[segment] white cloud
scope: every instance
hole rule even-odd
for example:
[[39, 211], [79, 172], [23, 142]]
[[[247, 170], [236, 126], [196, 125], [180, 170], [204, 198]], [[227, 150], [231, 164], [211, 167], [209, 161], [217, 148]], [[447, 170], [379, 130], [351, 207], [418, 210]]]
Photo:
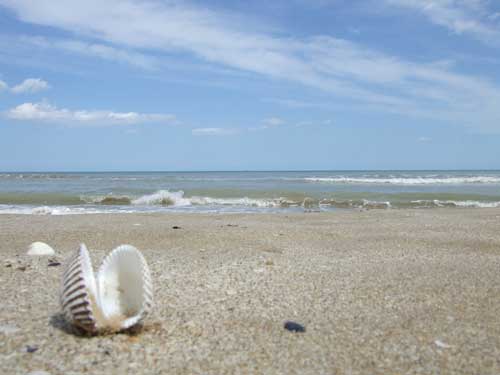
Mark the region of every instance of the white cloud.
[[285, 124], [285, 122], [283, 119], [276, 117], [270, 117], [272, 118], [267, 118], [263, 120], [263, 122], [266, 126], [270, 126], [274, 127], [275, 126], [279, 126]]
[[24, 93], [35, 93], [41, 91], [46, 90], [50, 88], [49, 84], [45, 81], [39, 78], [29, 78], [27, 79], [26, 79], [21, 83], [13, 87], [12, 87], [11, 91], [17, 94]]
[[[175, 1], [160, 2], [149, 0], [68, 1], [64, 0], [0, 0], [0, 3], [12, 10], [24, 21], [58, 28], [132, 51], [153, 52], [159, 58], [168, 54], [191, 54], [200, 60], [274, 79], [290, 81], [322, 90], [337, 97], [349, 98], [367, 109], [413, 116], [422, 116], [500, 132], [500, 88], [487, 78], [455, 72], [453, 66], [433, 62], [425, 63], [409, 61], [373, 50], [362, 45], [327, 36], [304, 38], [293, 38], [262, 31], [258, 33], [230, 14], [212, 12], [206, 8]], [[445, 25], [458, 32], [468, 32], [486, 38], [492, 31], [465, 14], [449, 12], [465, 4], [467, 0], [384, 0], [394, 5], [417, 7], [433, 17], [434, 22]], [[482, 0], [470, 0], [466, 9], [482, 15]], [[114, 51], [98, 49], [100, 56], [116, 56]], [[87, 51], [89, 45], [79, 45], [67, 47]], [[99, 54], [91, 48], [91, 53]]]
[[500, 36], [500, 28], [490, 21], [496, 19], [496, 13], [489, 13], [487, 7], [487, 1], [483, 0], [385, 0], [386, 4], [412, 9], [424, 14], [429, 20], [435, 24], [445, 27], [455, 33], [460, 34], [470, 34], [479, 39], [489, 43], [494, 43], [498, 44]]
[[8, 86], [4, 81], [0, 80], [0, 92], [8, 89]]
[[213, 128], [198, 128], [192, 129], [192, 135], [197, 136], [211, 136], [228, 135], [237, 133], [237, 129], [221, 128], [211, 127]]
[[41, 103], [25, 103], [9, 110], [4, 115], [9, 119], [23, 121], [34, 121], [52, 123], [61, 123], [65, 125], [130, 125], [146, 123], [172, 123], [175, 119], [174, 115], [164, 114], [146, 114], [134, 112], [122, 112], [87, 110], [78, 110], [76, 111], [63, 108], [58, 108], [47, 103], [43, 102]]

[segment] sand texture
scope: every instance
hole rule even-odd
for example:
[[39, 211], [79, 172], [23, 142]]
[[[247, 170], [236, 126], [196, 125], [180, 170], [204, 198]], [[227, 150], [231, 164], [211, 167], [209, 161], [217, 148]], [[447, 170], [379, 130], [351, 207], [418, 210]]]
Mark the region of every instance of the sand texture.
[[[395, 374], [500, 374], [500, 209], [432, 209], [428, 210], [401, 210], [343, 211], [329, 213], [217, 215], [199, 214], [145, 214], [46, 216], [0, 215], [0, 374], [24, 374], [38, 370], [54, 374]], [[129, 243], [142, 250], [152, 271], [156, 306], [143, 331], [136, 335], [122, 334], [94, 337], [75, 336], [60, 315], [58, 296], [63, 263], [81, 241], [87, 244], [96, 268], [107, 253], [120, 244]], [[56, 250], [56, 257], [29, 257], [25, 253], [33, 241], [44, 241]], [[289, 320], [305, 325], [306, 333], [291, 333], [282, 327]]]

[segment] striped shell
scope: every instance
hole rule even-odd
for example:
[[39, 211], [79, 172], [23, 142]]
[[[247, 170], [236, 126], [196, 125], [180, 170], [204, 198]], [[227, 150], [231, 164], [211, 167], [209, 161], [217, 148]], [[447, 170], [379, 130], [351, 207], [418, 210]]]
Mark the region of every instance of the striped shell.
[[129, 245], [122, 245], [113, 250], [104, 260], [95, 278], [87, 248], [82, 244], [75, 255], [71, 257], [63, 274], [61, 300], [62, 309], [66, 318], [73, 324], [91, 333], [114, 332], [120, 331], [142, 323], [151, 310], [153, 305], [152, 283], [148, 266], [142, 254], [135, 248]]
[[99, 316], [97, 305], [97, 290], [96, 283], [89, 254], [86, 247], [83, 243], [76, 253], [68, 260], [66, 268], [63, 273], [62, 288], [60, 299], [62, 310], [67, 320], [79, 327], [89, 332], [96, 332], [101, 322], [96, 321]]

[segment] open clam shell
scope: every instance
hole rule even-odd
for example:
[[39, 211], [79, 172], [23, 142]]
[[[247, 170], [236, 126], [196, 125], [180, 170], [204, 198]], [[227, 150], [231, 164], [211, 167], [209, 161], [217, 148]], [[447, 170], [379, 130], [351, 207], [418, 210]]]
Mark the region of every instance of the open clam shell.
[[69, 321], [80, 328], [92, 333], [121, 331], [142, 323], [153, 307], [153, 293], [150, 272], [145, 259], [137, 249], [129, 245], [122, 245], [113, 250], [104, 260], [95, 278], [89, 255], [85, 245], [81, 245], [80, 249], [69, 261], [63, 275], [61, 299], [62, 310]]

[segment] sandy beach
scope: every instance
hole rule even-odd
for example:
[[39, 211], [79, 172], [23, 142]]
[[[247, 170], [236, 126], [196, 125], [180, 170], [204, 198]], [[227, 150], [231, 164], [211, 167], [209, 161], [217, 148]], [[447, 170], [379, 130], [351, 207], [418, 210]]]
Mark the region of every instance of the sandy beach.
[[[0, 374], [25, 374], [35, 370], [56, 374], [163, 374], [167, 373], [194, 374], [499, 374], [500, 368], [500, 209], [425, 209], [419, 210], [383, 210], [293, 214], [140, 214], [50, 216], [0, 215]], [[84, 241], [90, 249], [95, 269], [110, 250], [123, 243], [133, 244], [143, 252], [152, 270], [156, 306], [143, 331], [137, 335], [121, 334], [93, 337], [83, 337], [72, 334], [61, 317], [58, 301], [59, 284], [63, 265], [48, 266], [48, 257], [26, 257], [27, 246], [34, 241], [45, 241], [57, 250], [56, 260], [61, 262]], [[294, 333], [284, 330], [283, 323], [289, 320], [305, 325], [306, 333]]]

